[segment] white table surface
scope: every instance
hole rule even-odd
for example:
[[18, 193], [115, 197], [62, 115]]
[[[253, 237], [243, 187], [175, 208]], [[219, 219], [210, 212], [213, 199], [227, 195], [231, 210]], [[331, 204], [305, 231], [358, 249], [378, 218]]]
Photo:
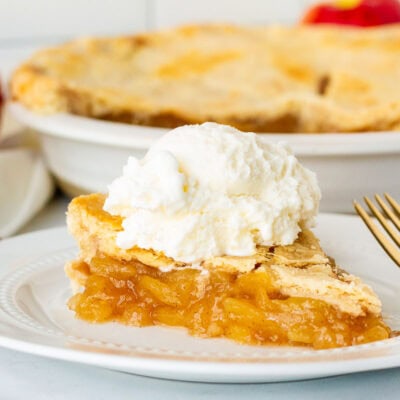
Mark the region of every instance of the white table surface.
[[[294, 399], [322, 399], [327, 400], [364, 399], [400, 398], [400, 368], [383, 371], [372, 372], [322, 379], [287, 383], [230, 385], [226, 384], [205, 384], [168, 381], [136, 376], [68, 362], [52, 360], [0, 348], [0, 400], [23, 399], [54, 400], [63, 399], [110, 399], [114, 400], [121, 399], [189, 400], [196, 399], [264, 399], [277, 398], [281, 400]], [[22, 229], [20, 233], [63, 225], [68, 199], [58, 194], [47, 207]]]

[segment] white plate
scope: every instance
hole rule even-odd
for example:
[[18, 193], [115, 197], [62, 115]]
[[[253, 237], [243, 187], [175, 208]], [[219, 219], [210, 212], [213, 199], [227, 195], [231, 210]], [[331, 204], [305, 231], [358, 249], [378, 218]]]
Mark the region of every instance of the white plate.
[[[77, 253], [76, 247], [64, 228], [57, 228], [18, 237], [0, 242], [1, 277], [0, 282], [0, 346], [47, 357], [94, 365], [142, 375], [180, 380], [216, 382], [267, 382], [306, 379], [400, 366], [400, 337], [370, 344], [338, 349], [317, 351], [305, 348], [246, 346], [223, 339], [202, 339], [190, 337], [181, 329], [156, 327], [144, 328], [125, 327], [114, 323], [94, 325], [77, 320], [64, 304], [70, 295], [69, 283], [63, 272], [63, 264]], [[331, 215], [320, 215], [317, 232], [327, 252], [336, 258], [340, 265], [360, 276], [375, 289], [384, 303], [383, 314], [388, 324], [394, 329], [400, 329], [400, 304], [398, 300], [400, 289], [400, 271], [386, 256], [356, 217]]]
[[[15, 102], [9, 107], [14, 116], [21, 122], [39, 132], [43, 149], [48, 165], [67, 193], [75, 195], [85, 192], [105, 191], [107, 186], [115, 177], [119, 176], [129, 155], [142, 157], [148, 148], [167, 130], [163, 129], [103, 121], [94, 119], [65, 114], [45, 116], [33, 113]], [[264, 139], [274, 141], [286, 141], [304, 164], [317, 173], [323, 195], [321, 206], [321, 211], [338, 212], [352, 212], [352, 199], [387, 191], [400, 198], [400, 188], [397, 175], [392, 172], [400, 170], [400, 132], [371, 132], [370, 133], [342, 134], [258, 134]]]

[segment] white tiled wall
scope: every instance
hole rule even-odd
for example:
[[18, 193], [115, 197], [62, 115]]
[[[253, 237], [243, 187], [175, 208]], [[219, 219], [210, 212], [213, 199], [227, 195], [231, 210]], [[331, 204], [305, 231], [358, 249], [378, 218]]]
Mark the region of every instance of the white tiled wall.
[[24, 41], [38, 41], [52, 37], [57, 38], [95, 34], [115, 34], [147, 29], [148, 23], [148, 6], [150, 2], [143, 0], [0, 0], [0, 45], [6, 41], [17, 43]]
[[211, 21], [226, 21], [240, 23], [261, 23], [276, 22], [287, 23], [296, 20], [300, 14], [302, 6], [301, 1], [295, 0], [229, 0], [207, 1], [156, 0], [154, 1], [154, 19], [153, 21], [156, 26], [162, 27], [185, 23]]
[[46, 41], [56, 41], [75, 36], [95, 34], [116, 34], [169, 26], [183, 23], [211, 21], [223, 21], [241, 23], [267, 23], [274, 22], [289, 23], [297, 20], [305, 4], [309, 4], [313, 0], [0, 0], [0, 47], [10, 44], [14, 47], [20, 43], [38, 43]]

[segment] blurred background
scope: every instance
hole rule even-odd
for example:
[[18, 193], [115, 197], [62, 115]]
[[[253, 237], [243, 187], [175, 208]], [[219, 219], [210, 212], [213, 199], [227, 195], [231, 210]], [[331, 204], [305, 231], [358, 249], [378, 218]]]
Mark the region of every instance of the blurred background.
[[312, 4], [313, 0], [281, 0], [277, 1], [267, 0], [211, 0], [193, 1], [171, 0], [104, 0], [100, 1], [90, 0], [16, 0], [12, 1], [0, 0], [0, 69], [3, 81], [15, 65], [22, 61], [33, 51], [45, 45], [49, 45], [67, 40], [77, 36], [96, 35], [115, 35], [168, 27], [184, 23], [214, 21], [221, 21], [252, 24], [279, 23], [295, 23], [306, 6]]
[[[40, 209], [47, 207], [42, 213], [50, 222], [43, 223], [43, 218], [36, 224], [34, 220], [26, 231], [64, 223], [68, 198], [57, 192], [52, 196], [57, 183], [69, 197], [86, 192], [106, 191], [106, 185], [118, 175], [128, 155], [142, 156], [147, 148], [136, 145], [149, 139], [142, 126], [132, 134], [135, 125], [123, 126], [116, 124], [112, 128], [99, 124], [89, 129], [84, 123], [94, 123], [90, 120], [69, 125], [64, 120], [57, 124], [46, 125], [52, 121], [39, 115], [13, 114], [8, 106], [14, 106], [8, 101], [3, 113], [0, 141], [0, 238], [17, 233]], [[315, 0], [0, 0], [0, 79], [6, 93], [11, 72], [34, 52], [75, 38], [89, 36], [127, 35], [185, 24], [213, 22], [258, 25], [299, 24], [311, 4], [321, 3]], [[331, 132], [332, 135], [277, 135], [269, 140], [286, 140], [303, 163], [318, 174], [323, 194], [321, 211], [353, 213], [352, 199], [363, 195], [390, 190], [397, 197], [400, 189], [396, 175], [390, 172], [399, 168], [400, 137], [389, 132], [378, 132], [374, 135], [347, 135], [345, 140]], [[314, 12], [317, 7], [330, 7], [338, 11], [343, 21], [349, 21], [341, 13], [351, 12], [360, 7], [350, 19], [357, 26], [371, 26], [359, 24], [358, 15], [363, 23], [381, 19], [391, 23], [400, 21], [400, 6], [397, 0], [327, 0], [308, 11], [312, 11], [311, 23], [315, 23]], [[79, 126], [80, 134], [60, 142], [55, 139], [55, 131], [62, 138], [66, 135], [60, 133]], [[107, 131], [107, 143], [95, 137], [88, 141], [87, 134], [101, 132], [100, 125]], [[116, 137], [125, 137], [118, 129], [129, 130], [131, 145], [118, 143]], [[397, 82], [397, 62], [388, 74], [394, 73], [393, 82]], [[97, 161], [100, 156], [108, 160], [100, 168]], [[338, 23], [335, 19], [328, 19], [328, 23]], [[41, 133], [40, 142], [34, 132]], [[312, 54], [322, 54], [313, 48]], [[41, 172], [34, 175], [37, 167]], [[7, 186], [9, 190], [1, 190], [1, 188]], [[14, 196], [10, 201], [10, 193]]]

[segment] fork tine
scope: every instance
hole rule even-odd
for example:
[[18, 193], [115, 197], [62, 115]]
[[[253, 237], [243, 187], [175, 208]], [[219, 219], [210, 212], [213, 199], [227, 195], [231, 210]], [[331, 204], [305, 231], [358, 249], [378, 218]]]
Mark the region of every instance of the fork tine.
[[388, 194], [389, 193], [384, 193], [384, 195], [385, 197], [392, 207], [397, 213], [400, 217], [400, 206], [393, 197]]
[[400, 221], [390, 208], [387, 205], [380, 196], [376, 194], [375, 197], [376, 200], [381, 207], [384, 211], [388, 217], [399, 230], [400, 230]]
[[379, 221], [384, 228], [396, 243], [399, 247], [400, 245], [400, 234], [388, 223], [386, 219], [382, 214], [376, 207], [369, 199], [368, 197], [364, 197], [364, 200], [368, 206], [371, 211]]
[[396, 264], [400, 266], [400, 250], [395, 247], [386, 237], [382, 232], [376, 225], [358, 202], [354, 201], [354, 207], [359, 216], [360, 216], [371, 232], [375, 237], [378, 242], [389, 256]]

